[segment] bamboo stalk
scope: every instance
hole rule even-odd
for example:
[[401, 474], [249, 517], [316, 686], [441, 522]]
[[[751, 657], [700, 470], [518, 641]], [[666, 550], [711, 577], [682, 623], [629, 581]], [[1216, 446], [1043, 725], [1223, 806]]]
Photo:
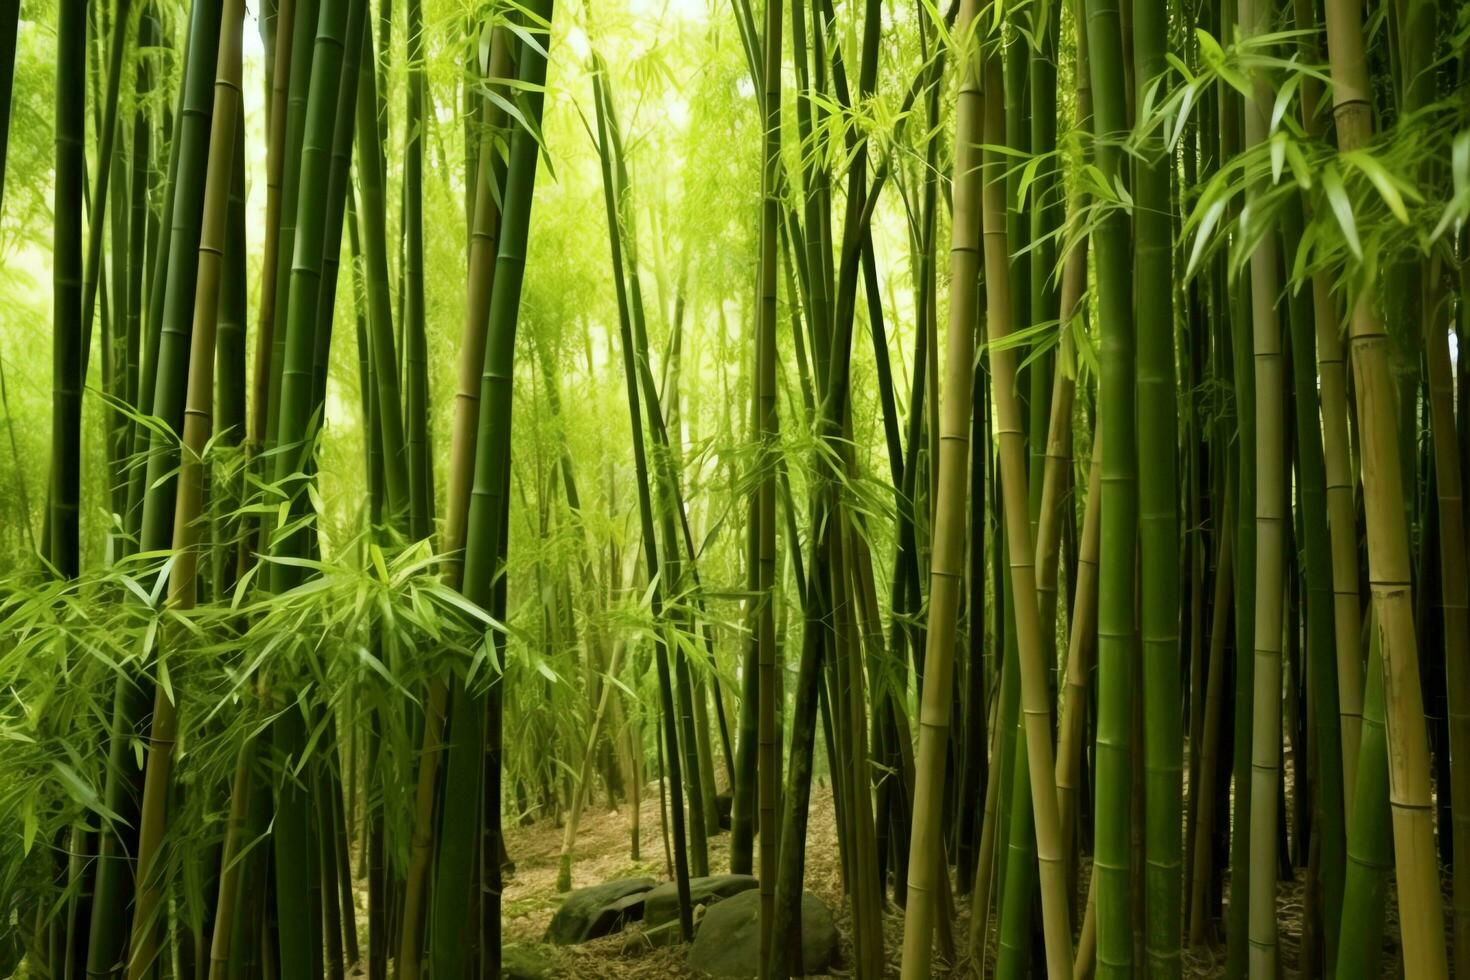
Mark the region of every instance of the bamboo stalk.
[[[1283, 595], [1288, 480], [1284, 471], [1284, 369], [1281, 328], [1277, 314], [1279, 253], [1275, 234], [1262, 234], [1250, 255], [1250, 288], [1254, 367], [1255, 428], [1255, 624], [1250, 816], [1249, 965], [1251, 977], [1274, 978], [1278, 970], [1276, 884], [1280, 775]], [[1266, 141], [1274, 92], [1265, 72], [1256, 72], [1252, 79], [1253, 97], [1245, 101], [1244, 119], [1245, 147], [1249, 149]], [[1248, 37], [1263, 34], [1269, 28], [1267, 6], [1257, 0], [1241, 0], [1239, 17], [1242, 33]], [[1247, 185], [1247, 212], [1264, 189], [1259, 180]]]
[[[237, 127], [242, 113], [241, 70], [244, 0], [226, 0], [218, 36], [217, 68], [205, 178], [183, 436], [174, 527], [174, 565], [169, 578], [169, 602], [174, 609], [183, 612], [194, 608], [198, 587], [197, 575], [204, 509], [204, 454], [213, 426], [215, 351]], [[159, 907], [166, 873], [162, 847], [177, 730], [177, 710], [172, 689], [161, 681], [156, 687], [142, 804], [138, 854], [139, 882], [128, 963], [128, 980], [139, 980], [156, 969]], [[173, 639], [181, 645], [187, 636], [181, 629]]]
[[1470, 571], [1466, 571], [1464, 495], [1460, 455], [1455, 426], [1453, 376], [1448, 341], [1448, 299], [1442, 288], [1437, 258], [1428, 273], [1423, 306], [1430, 419], [1439, 520], [1439, 551], [1444, 622], [1445, 674], [1449, 696], [1450, 776], [1453, 854], [1452, 922], [1457, 973], [1470, 968], [1470, 766], [1464, 763], [1470, 750], [1470, 716], [1466, 716], [1464, 691], [1470, 682]]
[[[131, 0], [117, 0], [112, 19], [112, 36], [109, 50], [105, 93], [98, 139], [96, 175], [90, 193], [91, 209], [88, 216], [88, 233], [86, 255], [83, 271], [81, 312], [83, 331], [82, 369], [85, 374], [90, 346], [90, 338], [99, 281], [102, 273], [103, 235], [118, 122], [122, 73], [129, 48], [128, 42], [131, 29]], [[115, 316], [121, 318], [122, 310], [115, 310]]]
[[1101, 505], [1101, 430], [1093, 441], [1082, 533], [1078, 553], [1076, 589], [1069, 626], [1064, 695], [1059, 717], [1055, 783], [1058, 800], [1060, 839], [1063, 852], [1070, 856], [1075, 852], [1078, 780], [1085, 748], [1084, 737], [1091, 667], [1088, 657], [1095, 642], [1094, 630], [1097, 613], [1099, 532]]
[[[466, 550], [461, 591], [465, 598], [486, 610], [503, 609], [504, 567], [508, 543], [511, 413], [514, 358], [534, 190], [539, 160], [536, 135], [523, 126], [512, 132], [481, 383], [475, 463], [464, 541], [476, 544]], [[488, 691], [472, 697], [457, 677], [450, 693], [450, 748], [446, 762], [446, 784], [474, 787], [477, 792], [447, 794], [436, 864], [435, 912], [430, 934], [431, 968], [436, 975], [460, 976], [466, 968], [462, 921], [458, 917], [472, 899], [475, 847], [478, 840], [482, 868], [478, 900], [483, 925], [489, 925], [480, 950], [482, 969], [495, 973], [500, 968], [500, 867], [501, 827], [499, 769], [502, 673], [493, 669]], [[542, 0], [525, 10], [526, 28], [543, 36], [522, 45], [519, 67], [522, 115], [538, 132], [543, 104], [552, 3]], [[493, 630], [486, 638], [503, 670], [503, 639]], [[487, 779], [473, 776], [460, 783], [466, 773], [483, 771]], [[360, 148], [360, 161], [371, 148]], [[479, 821], [475, 811], [486, 808]]]
[[[776, 488], [772, 455], [776, 450], [776, 366], [778, 189], [780, 184], [782, 37], [782, 0], [766, 0], [761, 71], [763, 140], [759, 245], [759, 301], [756, 339], [755, 432], [760, 454], [758, 461], [760, 477], [754, 497], [755, 607], [755, 660], [758, 665], [757, 716], [758, 758], [756, 763], [760, 893], [758, 975], [763, 980], [770, 975], [774, 936], [779, 849], [777, 838], [780, 744], [777, 726], [777, 657], [775, 624]], [[792, 0], [794, 17], [801, 0]]]
[[[1007, 551], [1014, 597], [1022, 718], [1025, 729], [1025, 748], [1032, 801], [1048, 972], [1054, 976], [1065, 975], [1073, 959], [1064, 855], [1060, 846], [1048, 676], [1051, 666], [1045, 662], [1036, 587], [1036, 573], [1029, 517], [1024, 429], [1016, 389], [1018, 351], [1003, 342], [1012, 329], [1009, 284], [1005, 273], [1009, 248], [1001, 210], [1002, 188], [996, 175], [1003, 170], [1000, 154], [987, 148], [984, 165], [987, 178], [982, 191], [984, 253], [986, 278], [986, 324], [993, 377]], [[999, 137], [998, 112], [1001, 107], [1001, 76], [996, 58], [989, 57], [985, 77], [985, 124], [987, 145], [995, 146]]]
[[[1356, 386], [1357, 417], [1361, 434], [1364, 505], [1367, 519], [1369, 579], [1382, 652], [1396, 867], [1405, 967], [1408, 974], [1430, 980], [1447, 975], [1442, 905], [1434, 840], [1433, 808], [1412, 599], [1408, 534], [1405, 525], [1399, 439], [1394, 423], [1394, 384], [1388, 359], [1388, 338], [1374, 309], [1372, 286], [1357, 297], [1350, 319], [1350, 342]], [[1339, 150], [1346, 154], [1364, 145], [1371, 135], [1371, 106], [1364, 51], [1361, 12], [1345, 0], [1329, 0], [1326, 10], [1328, 46]]]
[[[1179, 404], [1175, 378], [1173, 243], [1170, 209], [1170, 177], [1174, 163], [1160, 126], [1148, 135], [1134, 172], [1137, 345], [1139, 556], [1141, 616], [1143, 718], [1147, 737], [1141, 746], [1144, 775], [1145, 951], [1148, 977], [1176, 978], [1182, 974], [1182, 798], [1184, 738], [1180, 708], [1183, 699], [1180, 675], [1180, 541], [1177, 413], [1168, 411]], [[1158, 100], [1168, 95], [1167, 9], [1149, 0], [1138, 0], [1133, 4], [1135, 104], [1145, 104], [1151, 89]]]
[[[947, 337], [942, 413], [941, 454], [936, 461], [941, 480], [936, 505], [935, 528], [956, 529], [963, 521], [968, 469], [968, 438], [975, 323], [979, 315], [978, 277], [981, 269], [981, 183], [979, 147], [984, 137], [985, 103], [981, 87], [984, 61], [980, 48], [979, 0], [963, 0], [954, 30], [962, 46], [956, 60], [961, 79], [957, 95], [951, 255], [950, 327]], [[931, 566], [930, 607], [919, 723], [920, 728], [911, 838], [902, 965], [904, 980], [921, 980], [930, 976], [931, 944], [937, 914], [941, 845], [940, 829], [946, 744], [948, 739], [954, 637], [964, 559], [961, 533], [936, 533]]]
[[[1097, 956], [1099, 977], [1129, 976], [1134, 968], [1130, 839], [1130, 813], [1132, 758], [1133, 649], [1137, 625], [1135, 605], [1138, 440], [1135, 432], [1134, 347], [1129, 232], [1126, 214], [1114, 206], [1101, 217], [1092, 237], [1098, 260], [1098, 296], [1101, 325], [1101, 372], [1098, 410], [1106, 433], [1102, 457], [1099, 574], [1095, 867], [1097, 898]], [[1115, 0], [1086, 0], [1085, 9], [1097, 163], [1106, 180], [1112, 181], [1121, 168], [1116, 142], [1128, 126], [1121, 12]]]

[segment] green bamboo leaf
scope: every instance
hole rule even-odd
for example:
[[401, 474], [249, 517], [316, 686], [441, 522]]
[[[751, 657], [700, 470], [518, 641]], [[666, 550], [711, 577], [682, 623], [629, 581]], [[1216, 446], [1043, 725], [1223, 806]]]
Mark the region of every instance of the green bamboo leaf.
[[1202, 61], [1212, 67], [1224, 60], [1224, 52], [1217, 40], [1207, 31], [1201, 28], [1195, 28], [1196, 41], [1199, 47]]
[[1172, 52], [1168, 52], [1165, 56], [1167, 62], [1181, 77], [1188, 86], [1192, 87], [1196, 77], [1185, 62]]
[[161, 599], [164, 590], [167, 586], [170, 574], [177, 559], [177, 553], [172, 553], [164, 563], [158, 575], [149, 598], [149, 608], [157, 608]]
[[1207, 246], [1209, 237], [1227, 207], [1229, 199], [1227, 195], [1220, 195], [1205, 211], [1196, 232], [1194, 242], [1186, 268], [1186, 278], [1192, 275]]
[[1192, 79], [1181, 90], [1179, 107], [1176, 111], [1175, 125], [1168, 141], [1168, 149], [1172, 153], [1178, 145], [1181, 139], [1197, 94], [1197, 87]]
[[1021, 207], [1024, 203], [1030, 186], [1035, 179], [1037, 171], [1045, 157], [1038, 155], [1031, 158], [1024, 166], [1017, 186], [1017, 208]]
[[158, 622], [158, 618], [150, 618], [145, 631], [140, 655], [140, 659], [146, 660], [150, 654], [156, 641]]
[[1272, 180], [1273, 184], [1279, 183], [1285, 161], [1288, 141], [1286, 133], [1277, 131], [1273, 133], [1269, 141], [1269, 146]]
[[1409, 224], [1409, 218], [1402, 195], [1391, 174], [1371, 155], [1363, 151], [1354, 151], [1343, 155], [1343, 160], [1360, 170], [1374, 185], [1394, 216], [1402, 224]]
[[249, 588], [261, 567], [261, 563], [257, 561], [250, 564], [236, 584], [230, 605], [232, 611], [239, 611], [241, 604], [249, 592]]
[[1321, 172], [1322, 186], [1337, 222], [1343, 233], [1349, 249], [1355, 258], [1361, 261], [1363, 256], [1350, 201], [1343, 184], [1341, 176], [1334, 164], [1328, 163]]
[[1301, 283], [1307, 280], [1307, 268], [1311, 253], [1313, 244], [1317, 236], [1319, 226], [1313, 223], [1307, 225], [1303, 231], [1292, 259], [1292, 271], [1291, 278], [1294, 283]]
[[1295, 141], [1288, 140], [1285, 146], [1286, 160], [1291, 167], [1298, 187], [1302, 190], [1309, 190], [1312, 184], [1311, 171], [1305, 156], [1300, 147]]
[[23, 820], [22, 843], [23, 847], [22, 851], [23, 855], [29, 855], [35, 840], [39, 823], [36, 811], [36, 795], [28, 794], [25, 798]]
[[1440, 218], [1430, 236], [1430, 241], [1437, 241], [1446, 231], [1453, 227], [1457, 234], [1470, 212], [1470, 192], [1462, 192], [1456, 194], [1446, 205]]
[[167, 658], [161, 656], [158, 661], [158, 676], [159, 685], [163, 690], [171, 705], [177, 705], [172, 686], [170, 673], [167, 664]]
[[1195, 33], [1200, 49], [1201, 58], [1205, 65], [1214, 71], [1218, 77], [1248, 99], [1252, 97], [1251, 87], [1248, 79], [1238, 71], [1228, 64], [1226, 54], [1216, 39], [1205, 30], [1196, 27]]
[[1281, 122], [1300, 83], [1301, 76], [1297, 74], [1291, 74], [1279, 89], [1273, 106], [1269, 126], [1269, 132], [1273, 134], [1277, 133]]
[[123, 822], [121, 817], [102, 802], [93, 786], [80, 776], [72, 766], [60, 760], [52, 760], [52, 765], [63, 785], [75, 801], [111, 821], [119, 823]]

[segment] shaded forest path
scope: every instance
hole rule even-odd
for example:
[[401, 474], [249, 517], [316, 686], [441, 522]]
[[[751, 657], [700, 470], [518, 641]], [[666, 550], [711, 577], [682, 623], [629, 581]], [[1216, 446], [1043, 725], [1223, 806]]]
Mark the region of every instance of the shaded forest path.
[[[563, 896], [557, 893], [556, 882], [563, 827], [550, 818], [507, 828], [507, 849], [517, 866], [504, 891], [504, 934], [509, 963], [517, 950], [527, 951], [533, 960], [549, 964], [552, 976], [574, 980], [664, 980], [668, 978], [699, 980], [703, 976], [686, 966], [687, 945], [651, 947], [636, 924], [623, 932], [574, 946], [555, 946], [541, 942]], [[605, 796], [590, 802], [580, 822], [572, 887], [581, 888], [624, 877], [642, 876], [670, 880], [661, 835], [657, 781], [645, 786], [640, 817], [642, 840], [640, 861], [629, 858], [629, 821], [627, 807], [609, 810]], [[808, 840], [805, 886], [832, 910], [841, 938], [841, 963], [830, 976], [849, 977], [853, 958], [850, 913], [843, 894], [830, 786], [814, 786]], [[1281, 884], [1278, 902], [1281, 926], [1283, 977], [1301, 977], [1298, 960], [1303, 899], [1299, 873], [1297, 881]], [[1225, 948], [1220, 945], [1185, 952], [1186, 976], [1198, 978], [1225, 976]], [[904, 919], [902, 910], [890, 905], [884, 919], [885, 947], [890, 953], [885, 976], [898, 978]], [[723, 833], [708, 842], [711, 873], [727, 872], [729, 835]], [[973, 976], [965, 962], [958, 971], [935, 960], [933, 976], [941, 978]], [[960, 898], [955, 933], [961, 943], [968, 930], [968, 901]], [[1393, 965], [1391, 976], [1398, 976], [1397, 956], [1388, 953], [1384, 963]], [[1389, 921], [1389, 938], [1397, 937], [1397, 922]]]

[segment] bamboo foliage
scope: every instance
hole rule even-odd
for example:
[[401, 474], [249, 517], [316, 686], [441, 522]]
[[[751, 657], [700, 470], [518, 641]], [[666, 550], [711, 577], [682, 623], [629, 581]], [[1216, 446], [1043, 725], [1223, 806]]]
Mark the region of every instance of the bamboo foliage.
[[[1219, 961], [1230, 976], [1442, 977], [1470, 966], [1469, 583], [1463, 507], [1470, 373], [1454, 353], [1470, 336], [1470, 76], [1458, 11], [1422, 0], [1363, 10], [1344, 2], [1081, 3], [886, 5], [876, 0], [772, 0], [666, 11], [441, 0], [263, 0], [247, 45], [245, 3], [0, 2], [0, 368], [0, 743], [0, 972], [36, 977], [405, 978], [510, 975], [545, 921], [575, 911], [594, 866], [668, 879], [674, 923], [629, 925], [634, 895], [595, 928], [627, 929], [624, 972], [698, 959], [718, 914], [698, 909], [713, 863], [755, 874], [750, 942], [720, 949], [770, 979], [809, 972], [812, 900], [847, 906], [835, 919], [852, 975], [1183, 977]], [[613, 942], [553, 956], [591, 976]], [[445, 311], [460, 319], [448, 377]]]

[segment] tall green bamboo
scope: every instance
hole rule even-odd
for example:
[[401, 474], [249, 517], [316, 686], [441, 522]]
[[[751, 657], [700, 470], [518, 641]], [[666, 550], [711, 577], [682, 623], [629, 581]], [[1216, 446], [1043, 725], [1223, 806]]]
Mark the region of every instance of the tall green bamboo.
[[[455, 589], [461, 588], [466, 525], [475, 463], [480, 386], [494, 277], [503, 174], [493, 139], [504, 122], [504, 113], [497, 103], [487, 111], [483, 130], [475, 135], [481, 141], [476, 170], [477, 188], [470, 235], [465, 316], [461, 338], [452, 434], [450, 478], [443, 545], [449, 557], [445, 564], [445, 581]], [[436, 792], [443, 753], [443, 728], [450, 687], [443, 679], [432, 681], [426, 696], [423, 739], [416, 789], [413, 833], [406, 875], [399, 956], [399, 974], [407, 979], [417, 975], [420, 960], [414, 952], [422, 947], [423, 914], [433, 853]], [[511, 44], [508, 31], [500, 28], [492, 33], [488, 80], [504, 79], [509, 74]], [[359, 95], [359, 106], [365, 113], [373, 103]]]
[[[1284, 447], [1285, 367], [1282, 352], [1282, 331], [1277, 312], [1279, 285], [1278, 237], [1270, 229], [1258, 237], [1249, 257], [1255, 412], [1256, 541], [1254, 667], [1250, 809], [1249, 968], [1251, 977], [1274, 978], [1278, 967], [1276, 888], [1280, 770], [1283, 598], [1288, 497]], [[1252, 74], [1252, 97], [1245, 101], [1244, 120], [1245, 147], [1249, 149], [1265, 143], [1275, 93], [1264, 70]], [[1260, 36], [1269, 29], [1270, 10], [1263, 0], [1241, 0], [1239, 20], [1244, 37]], [[1248, 183], [1246, 214], [1254, 216], [1249, 204], [1259, 199], [1264, 181]]]
[[[1455, 427], [1453, 376], [1448, 340], [1448, 302], [1442, 291], [1431, 285], [1425, 291], [1424, 338], [1428, 379], [1430, 426], [1433, 443], [1440, 540], [1439, 550], [1444, 627], [1446, 682], [1452, 697], [1457, 688], [1463, 689], [1470, 666], [1470, 573], [1466, 566], [1464, 496], [1460, 454]], [[1453, 878], [1452, 901], [1456, 973], [1469, 969], [1470, 945], [1470, 765], [1465, 764], [1464, 752], [1470, 752], [1470, 719], [1450, 705], [1450, 731]], [[1439, 269], [1430, 270], [1431, 283], [1439, 280]]]
[[[242, 116], [241, 67], [244, 0], [226, 0], [220, 25], [211, 127], [205, 175], [183, 437], [173, 539], [174, 565], [169, 576], [169, 602], [176, 611], [193, 609], [199, 587], [197, 579], [204, 510], [204, 454], [213, 426], [215, 352], [237, 131]], [[155, 690], [142, 804], [138, 854], [138, 892], [134, 915], [128, 969], [129, 980], [152, 975], [158, 950], [158, 919], [167, 873], [163, 845], [177, 729], [177, 708], [171, 687], [159, 682]], [[168, 646], [186, 644], [189, 634], [185, 629], [171, 629]]]
[[3, 0], [0, 4], [0, 203], [3, 203], [6, 162], [8, 156], [9, 134], [13, 88], [20, 0]]
[[427, 100], [423, 16], [421, 0], [408, 0], [405, 6], [408, 79], [403, 187], [404, 283], [403, 361], [406, 372], [404, 398], [404, 426], [410, 485], [410, 536], [421, 540], [432, 533], [434, 508], [432, 458], [429, 442], [430, 418], [424, 288], [424, 215], [422, 182]]
[[[526, 8], [527, 29], [542, 35], [522, 44], [518, 65], [521, 124], [512, 132], [481, 381], [474, 472], [466, 526], [462, 594], [483, 609], [490, 609], [498, 581], [502, 581], [507, 529], [512, 384], [515, 344], [538, 159], [538, 139], [547, 66], [547, 50], [552, 7], [550, 0], [539, 0]], [[480, 787], [477, 777], [455, 785], [480, 788], [481, 793], [446, 793], [436, 865], [435, 907], [445, 912], [434, 917], [430, 939], [431, 965], [436, 976], [464, 976], [463, 912], [470, 900], [480, 820], [489, 828], [488, 840], [496, 849], [483, 854], [488, 880], [480, 881], [482, 914], [498, 927], [501, 901], [498, 852], [500, 833], [498, 756], [490, 772], [493, 784]], [[499, 733], [490, 729], [479, 737], [477, 722], [487, 718], [492, 726], [500, 722], [501, 675], [493, 672], [488, 692], [473, 698], [458, 679], [451, 689], [449, 705], [450, 734], [445, 776], [447, 784], [459, 774], [481, 771], [482, 744], [498, 745]], [[487, 937], [481, 952], [483, 971], [498, 976], [500, 960], [499, 932]], [[494, 805], [477, 818], [481, 797]]]
[[942, 850], [941, 819], [952, 685], [952, 663], [964, 558], [963, 524], [968, 473], [970, 395], [975, 326], [978, 320], [982, 201], [980, 146], [984, 137], [985, 95], [982, 91], [984, 62], [979, 0], [962, 0], [955, 30], [960, 47], [956, 60], [960, 73], [955, 128], [950, 316], [942, 393], [941, 454], [936, 462], [940, 478], [934, 526], [949, 530], [934, 535], [927, 636], [908, 877], [902, 968], [906, 980], [929, 977], [933, 934], [938, 913]]
[[[1098, 410], [1105, 433], [1102, 456], [1102, 491], [1099, 564], [1097, 731], [1094, 867], [1097, 893], [1097, 974], [1101, 978], [1130, 976], [1134, 968], [1133, 953], [1130, 805], [1132, 778], [1133, 651], [1137, 624], [1135, 613], [1135, 547], [1138, 512], [1138, 438], [1135, 428], [1135, 347], [1128, 219], [1121, 207], [1112, 206], [1100, 217], [1094, 230], [1101, 343], [1101, 371]], [[1110, 185], [1123, 175], [1118, 143], [1128, 128], [1121, 14], [1117, 0], [1084, 0], [1096, 143], [1094, 150], [1099, 171]]]
[[[269, 405], [273, 399], [271, 366], [277, 315], [275, 297], [282, 232], [283, 192], [287, 155], [293, 145], [291, 134], [300, 130], [290, 125], [294, 110], [299, 121], [300, 111], [290, 98], [293, 73], [304, 74], [308, 69], [311, 32], [314, 28], [317, 0], [302, 0], [299, 17], [297, 0], [282, 0], [277, 8], [275, 57], [271, 73], [270, 106], [266, 158], [266, 198], [262, 248], [261, 285], [247, 439], [247, 452], [257, 455], [265, 445]], [[242, 544], [242, 556], [247, 553]]]
[[688, 889], [690, 859], [686, 845], [682, 774], [687, 753], [679, 752], [679, 721], [669, 663], [669, 648], [677, 627], [666, 610], [665, 566], [660, 566], [652, 490], [656, 477], [650, 473], [644, 435], [637, 362], [641, 345], [637, 339], [640, 297], [632, 290], [637, 281], [631, 261], [624, 258], [625, 224], [632, 216], [626, 210], [626, 173], [621, 160], [622, 146], [604, 67], [593, 76], [598, 112], [598, 147], [603, 169], [604, 195], [610, 233], [610, 253], [613, 260], [625, 382], [632, 426], [635, 469], [639, 485], [639, 522], [646, 574], [653, 585], [649, 593], [652, 612], [659, 627], [654, 640], [662, 722], [664, 759], [669, 779], [669, 810], [681, 932], [686, 938], [692, 934], [692, 909]]
[[1192, 833], [1192, 860], [1189, 901], [1188, 935], [1191, 946], [1203, 943], [1208, 917], [1207, 902], [1211, 888], [1211, 845], [1216, 816], [1217, 772], [1222, 738], [1221, 724], [1225, 709], [1225, 664], [1228, 629], [1232, 617], [1231, 592], [1234, 582], [1234, 537], [1230, 532], [1234, 525], [1233, 480], [1227, 472], [1224, 482], [1224, 495], [1219, 510], [1221, 532], [1216, 552], [1210, 644], [1206, 668], [1201, 753], [1199, 769], [1199, 798]]
[[1348, 841], [1339, 943], [1337, 954], [1338, 976], [1346, 980], [1364, 980], [1381, 975], [1387, 902], [1393, 859], [1386, 729], [1384, 718], [1384, 675], [1381, 658], [1382, 634], [1375, 629], [1370, 633], [1365, 695], [1363, 705], [1359, 778], [1354, 787], [1355, 807]]
[[[1175, 365], [1170, 174], [1173, 164], [1161, 127], [1148, 134], [1142, 156], [1134, 166], [1138, 431], [1138, 471], [1149, 475], [1138, 481], [1140, 627], [1142, 646], [1143, 719], [1147, 734], [1141, 753], [1144, 769], [1146, 965], [1149, 977], [1177, 978], [1182, 972], [1182, 857], [1181, 832], [1183, 761], [1179, 634], [1179, 598], [1180, 545], [1176, 449], [1178, 421]], [[1135, 103], [1142, 106], [1152, 90], [1155, 101], [1167, 98], [1167, 10], [1160, 4], [1136, 0], [1133, 6], [1133, 36]]]
[[398, 354], [396, 347], [387, 253], [387, 228], [383, 150], [384, 133], [378, 129], [376, 61], [373, 57], [371, 31], [364, 31], [364, 50], [360, 62], [357, 98], [355, 139], [363, 255], [365, 269], [368, 335], [376, 404], [384, 407], [379, 414], [379, 427], [383, 450], [383, 474], [387, 524], [401, 531], [410, 511], [410, 492], [406, 444], [402, 414], [385, 408], [402, 404]]
[[80, 567], [79, 512], [81, 439], [81, 403], [85, 369], [81, 299], [82, 277], [82, 218], [85, 160], [86, 0], [62, 0], [58, 7], [56, 67], [57, 85], [55, 125], [55, 180], [53, 260], [53, 343], [51, 492], [47, 520], [50, 531], [46, 550], [51, 563], [63, 577], [76, 577]]
[[[267, 358], [270, 395], [263, 400], [261, 410], [264, 414], [263, 445], [267, 450], [277, 446], [280, 402], [279, 391], [285, 364], [293, 255], [298, 213], [308, 106], [322, 0], [297, 0], [290, 51], [291, 61], [287, 87], [282, 169], [280, 173], [279, 208], [274, 251], [268, 256], [274, 266], [270, 293], [262, 283], [261, 306], [272, 306], [269, 332], [263, 319], [260, 332], [261, 355]], [[267, 331], [270, 343], [265, 344]]]
[[[170, 177], [165, 189], [163, 240], [159, 243], [149, 296], [148, 341], [138, 407], [163, 420], [173, 432], [182, 432], [198, 264], [198, 252], [213, 85], [216, 73], [221, 7], [205, 4], [191, 10], [183, 83], [170, 153]], [[129, 530], [135, 532], [139, 552], [160, 552], [172, 544], [178, 453], [172, 438], [140, 424], [135, 430], [134, 453], [147, 452], [146, 463], [135, 465], [129, 489]], [[132, 862], [112, 856], [136, 853], [134, 831], [114, 827], [102, 836], [86, 968], [90, 976], [119, 977], [125, 963], [129, 920], [115, 911], [123, 905]], [[134, 778], [126, 770], [131, 744], [155, 694], [142, 678], [126, 677], [118, 679], [104, 796], [110, 808], [122, 814], [136, 813]], [[121, 842], [108, 839], [123, 834]]]
[[[272, 563], [269, 583], [275, 593], [287, 592], [306, 579], [306, 567], [288, 560], [306, 557], [311, 543], [307, 486], [299, 474], [310, 472], [319, 417], [313, 409], [317, 332], [329, 328], [330, 308], [319, 308], [329, 211], [345, 206], [345, 198], [327, 200], [346, 43], [350, 8], [365, 0], [323, 0], [318, 16], [303, 127], [290, 274], [286, 284], [286, 313], [279, 389], [273, 401], [276, 406], [274, 481], [288, 492], [282, 524], [271, 537], [270, 555], [289, 561]], [[286, 980], [309, 976], [321, 950], [321, 923], [299, 911], [311, 907], [312, 838], [310, 788], [289, 770], [278, 783], [272, 828], [281, 976]], [[307, 705], [298, 702], [288, 680], [275, 680], [284, 685], [282, 709], [271, 726], [274, 751], [295, 767], [307, 745]]]
[[[106, 210], [113, 167], [123, 69], [130, 46], [128, 42], [132, 29], [131, 0], [118, 0], [112, 12], [112, 34], [108, 51], [107, 75], [100, 130], [97, 139], [97, 164], [89, 199], [92, 205], [88, 214], [88, 234], [82, 287], [83, 363], [84, 372], [90, 345], [90, 330], [95, 309], [98, 286], [101, 277]], [[120, 317], [123, 311], [115, 310], [114, 315]]]
[[778, 865], [777, 819], [781, 744], [777, 726], [777, 640], [775, 627], [776, 487], [773, 455], [776, 432], [777, 223], [779, 214], [782, 46], [782, 0], [766, 0], [761, 78], [763, 82], [761, 105], [764, 133], [761, 188], [762, 199], [759, 238], [759, 300], [756, 339], [756, 376], [753, 394], [759, 480], [754, 499], [755, 542], [753, 556], [757, 562], [753, 596], [758, 684], [758, 818], [760, 905], [760, 943], [757, 963], [760, 977], [769, 976], [773, 945]]
[[[1332, 574], [1318, 378], [1314, 332], [1316, 316], [1312, 294], [1298, 289], [1288, 301], [1295, 428], [1296, 479], [1303, 543], [1308, 683], [1315, 771], [1312, 775], [1313, 830], [1319, 841], [1319, 889], [1327, 969], [1335, 967], [1346, 855], [1345, 816], [1338, 804], [1342, 797], [1343, 766], [1333, 611]], [[1301, 208], [1289, 203], [1281, 218], [1283, 251], [1294, 255], [1301, 238]]]
[[[688, 575], [675, 522], [687, 523], [672, 449], [648, 355], [647, 327], [637, 246], [636, 219], [622, 138], [604, 68], [600, 76], [618, 198], [618, 232], [627, 282], [626, 304], [630, 320], [634, 374], [626, 380], [641, 393], [644, 413], [653, 445], [652, 481], [657, 502], [660, 586], [665, 596], [688, 593], [692, 577]], [[715, 801], [703, 797], [693, 681], [684, 644], [674, 643], [673, 652], [682, 763], [689, 800], [689, 838], [691, 873], [698, 876], [708, 875], [708, 848], [706, 829]], [[695, 634], [689, 611], [680, 603], [669, 618], [669, 628], [692, 639]], [[694, 554], [691, 540], [688, 545], [690, 555]]]

